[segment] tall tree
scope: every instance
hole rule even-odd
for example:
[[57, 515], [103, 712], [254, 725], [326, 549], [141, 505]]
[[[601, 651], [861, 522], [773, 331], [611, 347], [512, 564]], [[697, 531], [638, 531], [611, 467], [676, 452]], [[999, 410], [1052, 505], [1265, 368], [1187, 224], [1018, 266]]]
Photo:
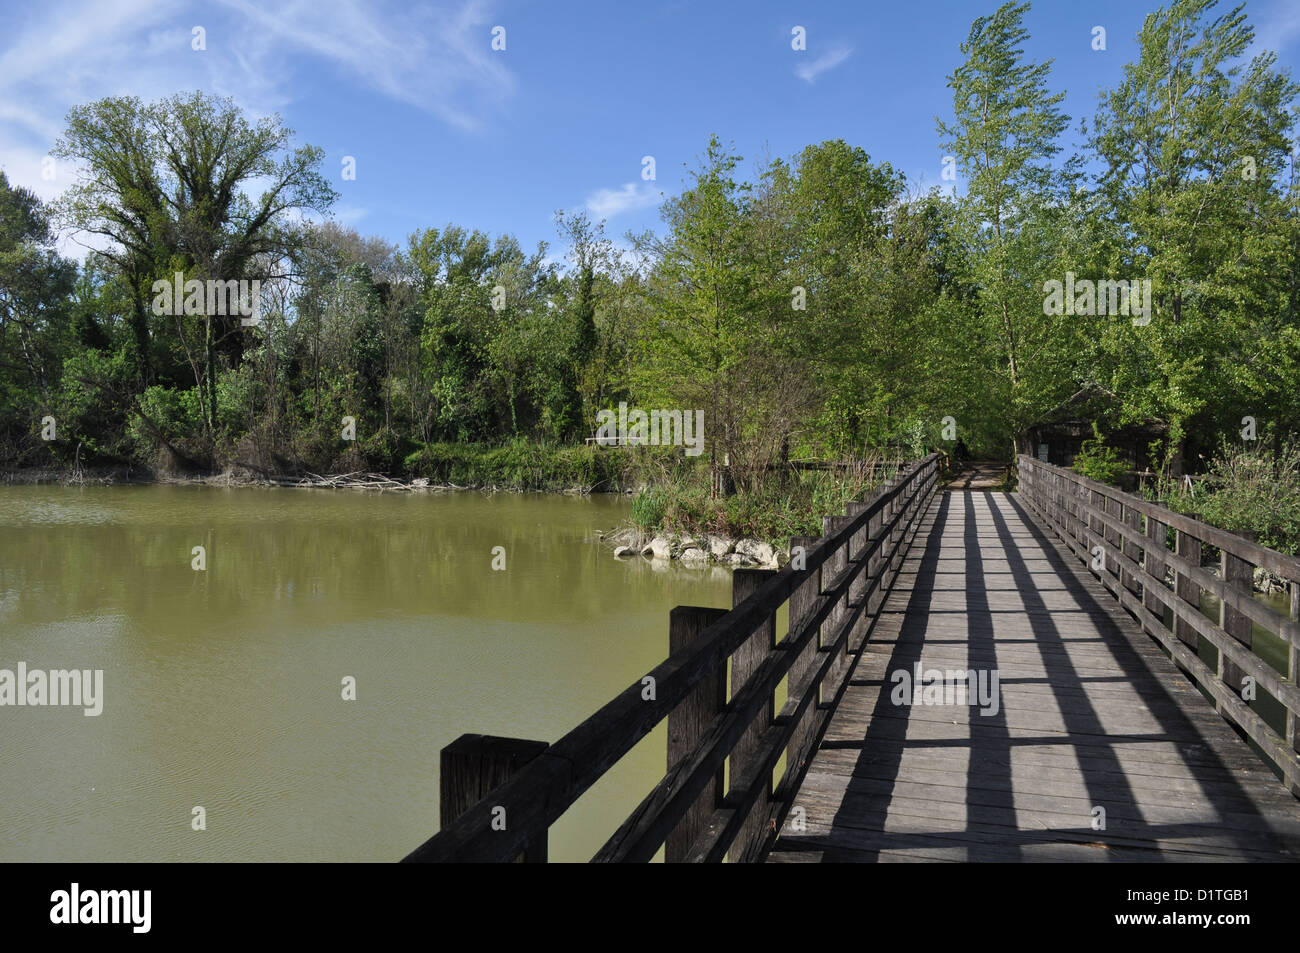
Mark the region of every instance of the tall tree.
[[[165, 334], [166, 322], [151, 322], [152, 283], [178, 270], [204, 281], [267, 277], [253, 272], [255, 262], [279, 259], [291, 253], [301, 240], [298, 215], [326, 211], [336, 196], [318, 169], [324, 152], [313, 146], [292, 147], [293, 134], [276, 115], [250, 123], [232, 102], [196, 92], [146, 104], [133, 97], [111, 97], [69, 110], [66, 130], [51, 152], [84, 168], [84, 176], [55, 203], [63, 223], [109, 241], [103, 255], [127, 277], [136, 293], [132, 318], [136, 358], [143, 383], [156, 376], [151, 331]], [[215, 427], [218, 354], [231, 366], [237, 366], [245, 343], [238, 316], [204, 315], [200, 367], [196, 372], [205, 400], [204, 417], [210, 432]]]
[[745, 432], [738, 392], [746, 382], [742, 370], [755, 314], [755, 269], [747, 254], [750, 245], [748, 207], [751, 185], [737, 180], [735, 169], [741, 157], [712, 135], [699, 169], [692, 171], [693, 185], [665, 204], [662, 214], [668, 226], [668, 236], [656, 247], [657, 261], [648, 291], [658, 327], [652, 319], [643, 338], [645, 362], [641, 366], [640, 385], [643, 393], [685, 411], [705, 410], [705, 436], [714, 492], [721, 489], [721, 464], [740, 448]]
[[0, 170], [0, 420], [0, 433], [8, 432], [13, 440], [34, 432], [40, 409], [50, 405], [52, 388], [57, 382], [59, 356], [67, 342], [69, 303], [77, 268], [55, 252], [46, 209], [31, 190], [11, 187], [5, 174]]
[[1294, 426], [1297, 357], [1295, 193], [1288, 182], [1294, 104], [1300, 90], [1269, 51], [1243, 61], [1255, 35], [1241, 5], [1216, 16], [1217, 0], [1177, 0], [1144, 19], [1137, 62], [1126, 64], [1122, 83], [1102, 95], [1091, 144], [1103, 167], [1097, 185], [1110, 213], [1112, 254], [1151, 279], [1156, 313], [1147, 327], [1124, 321], [1110, 323], [1100, 356], [1114, 390], [1125, 398], [1130, 417], [1159, 416], [1171, 422], [1166, 465], [1181, 469], [1183, 441], [1193, 420], [1207, 429], [1281, 401], [1291, 405], [1282, 415]]
[[1062, 385], [1054, 339], [1061, 328], [1044, 319], [1041, 270], [1052, 243], [1051, 206], [1059, 201], [1065, 182], [1050, 160], [1059, 150], [1057, 140], [1069, 121], [1059, 108], [1065, 93], [1052, 93], [1047, 85], [1052, 61], [1036, 63], [1026, 59], [1023, 46], [1029, 35], [1022, 24], [1028, 2], [1007, 2], [992, 15], [976, 18], [960, 51], [967, 57], [947, 80], [953, 91], [953, 121], [937, 120], [944, 147], [953, 155], [965, 180], [960, 221], [963, 241], [971, 248], [972, 276], [978, 289], [978, 317], [994, 332], [987, 339], [996, 349], [989, 357], [996, 375], [992, 387], [1001, 397], [1011, 438], [1058, 399]]

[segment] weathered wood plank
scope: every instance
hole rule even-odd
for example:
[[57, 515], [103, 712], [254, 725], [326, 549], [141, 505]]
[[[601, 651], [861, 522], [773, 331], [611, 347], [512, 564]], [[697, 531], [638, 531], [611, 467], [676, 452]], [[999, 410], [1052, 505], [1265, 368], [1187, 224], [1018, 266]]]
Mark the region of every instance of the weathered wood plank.
[[[667, 770], [671, 769], [692, 750], [713, 720], [724, 708], [727, 700], [725, 671], [720, 668], [699, 684], [667, 717]], [[716, 772], [711, 784], [700, 795], [665, 841], [665, 860], [671, 863], [683, 860], [714, 809], [724, 796], [722, 769]], [[699, 639], [709, 626], [725, 614], [723, 610], [703, 607], [679, 606], [671, 611], [669, 629], [669, 655], [674, 654]], [[741, 654], [752, 641], [752, 636], [736, 651]]]
[[[772, 614], [732, 656], [731, 693], [733, 698], [756, 671], [775, 646], [775, 614]], [[771, 724], [774, 714], [773, 693], [769, 692], [759, 714], [750, 724], [732, 752], [729, 761], [733, 788], [737, 778], [745, 775], [760, 756], [759, 749], [762, 736]], [[753, 842], [761, 838], [771, 793], [769, 783], [759, 796], [750, 818], [743, 824], [732, 849], [730, 858], [734, 863]], [[738, 569], [733, 572], [733, 607], [740, 604], [764, 585], [775, 572], [768, 570]], [[670, 767], [689, 753], [693, 744], [683, 748], [669, 758]], [[703, 822], [720, 803], [719, 798], [704, 815]], [[702, 732], [696, 735], [692, 742], [698, 742]], [[687, 846], [695, 840], [693, 835]]]
[[[496, 805], [489, 803], [489, 795], [544, 752], [547, 747], [546, 742], [466, 733], [440, 751], [440, 794], [439, 813], [441, 825], [446, 826], [472, 811], [484, 826], [491, 827], [495, 824], [505, 828], [512, 820]], [[529, 863], [545, 863], [547, 859], [547, 836], [544, 830], [526, 848], [519, 859]]]
[[[1163, 548], [1165, 524], [1154, 507], [1142, 526], [1137, 506], [1120, 508], [1098, 488], [1078, 498], [1070, 481], [1057, 481], [1044, 503], [1068, 528], [1077, 511], [1078, 538], [1052, 539], [1008, 495], [990, 494], [930, 508], [921, 525], [932, 545], [910, 553], [896, 587], [890, 592], [796, 797], [806, 825], [802, 832], [785, 823], [769, 857], [770, 861], [1058, 859], [1251, 861], [1300, 860], [1300, 805], [1133, 620], [1141, 609], [1145, 624], [1165, 631], [1183, 665], [1200, 664], [1155, 615], [1167, 601], [1186, 601], [1193, 578], [1181, 593], [1151, 584], [1164, 573], [1164, 564], [1200, 560], [1185, 544], [1183, 559]], [[895, 705], [893, 674], [918, 664], [942, 670], [998, 670], [1000, 691], [997, 714], [981, 715], [978, 705]], [[1250, 662], [1227, 630], [1202, 616], [1206, 625], [1187, 624], [1193, 639], [1223, 636], [1234, 659]], [[1107, 571], [1091, 576], [1075, 556], [1091, 562], [1091, 546], [1107, 545]], [[1106, 808], [1106, 830], [1093, 830], [1093, 808]], [[1021, 485], [1028, 492], [1048, 492], [1031, 477]], [[1241, 718], [1241, 700], [1229, 697], [1225, 703]], [[1222, 585], [1240, 586], [1240, 572]]]

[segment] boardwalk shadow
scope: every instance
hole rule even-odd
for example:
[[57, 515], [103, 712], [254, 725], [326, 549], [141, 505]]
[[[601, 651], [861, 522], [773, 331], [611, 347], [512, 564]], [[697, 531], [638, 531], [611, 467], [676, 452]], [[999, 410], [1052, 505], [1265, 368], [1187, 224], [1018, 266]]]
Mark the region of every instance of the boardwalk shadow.
[[[825, 861], [910, 858], [985, 861], [1198, 859], [1196, 849], [1268, 860], [1270, 827], [1250, 794], [1218, 754], [1226, 728], [1215, 720], [1216, 745], [1188, 713], [1186, 692], [1178, 698], [1166, 688], [1173, 670], [1148, 647], [1116, 604], [1102, 603], [1084, 583], [1083, 564], [1063, 552], [1011, 495], [997, 493], [953, 493], [940, 495], [932, 509], [933, 522], [914, 540], [905, 573], [916, 572], [910, 593], [902, 575], [873, 628], [831, 729], [799, 795], [834, 812], [827, 832], [806, 839], [784, 836], [775, 850], [818, 850]], [[919, 662], [925, 669], [995, 671], [1005, 666], [997, 709], [899, 704], [895, 672], [912, 673]]]

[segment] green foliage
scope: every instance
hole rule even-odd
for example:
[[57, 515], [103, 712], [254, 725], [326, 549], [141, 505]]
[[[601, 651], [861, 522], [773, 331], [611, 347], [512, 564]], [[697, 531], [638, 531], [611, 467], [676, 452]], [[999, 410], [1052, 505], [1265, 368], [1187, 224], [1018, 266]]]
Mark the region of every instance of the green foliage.
[[161, 448], [166, 440], [176, 444], [189, 436], [200, 432], [202, 425], [201, 395], [197, 388], [178, 390], [156, 385], [146, 389], [139, 399], [139, 410], [130, 417], [127, 434], [142, 447], [154, 452]]
[[[336, 196], [320, 172], [321, 150], [297, 143], [278, 119], [249, 120], [230, 102], [194, 93], [150, 104], [118, 97], [74, 107], [55, 152], [87, 170], [54, 206], [54, 222], [97, 231], [109, 246], [79, 269], [55, 255], [47, 209], [0, 174], [0, 462], [12, 465], [177, 461], [212, 468], [245, 463], [271, 471], [375, 469], [461, 485], [538, 488], [655, 486], [637, 509], [648, 523], [779, 537], [820, 530], [818, 520], [862, 488], [827, 474], [780, 475], [783, 459], [918, 455], [937, 443], [946, 416], [975, 456], [1005, 458], [1017, 437], [1089, 381], [1117, 395], [1113, 426], [1158, 420], [1169, 428], [1159, 454], [1168, 478], [1250, 414], [1280, 440], [1300, 430], [1300, 228], [1291, 148], [1299, 89], [1268, 52], [1246, 61], [1255, 39], [1242, 9], [1220, 10], [1212, 0], [1174, 0], [1146, 18], [1119, 84], [1103, 92], [1076, 154], [1061, 158], [1062, 94], [1051, 87], [1051, 62], [1028, 59], [1027, 3], [1009, 2], [973, 22], [949, 81], [953, 107], [938, 129], [959, 173], [956, 195], [910, 193], [898, 168], [834, 137], [746, 171], [735, 150], [713, 135], [683, 189], [663, 204], [663, 233], [634, 236], [636, 255], [624, 256], [583, 213], [557, 215], [563, 255], [455, 224], [418, 230], [403, 247], [335, 225], [302, 226], [300, 212], [325, 210]], [[705, 455], [689, 462], [677, 451], [607, 452], [583, 446], [600, 410], [629, 406], [705, 412]], [[264, 286], [262, 324], [245, 328], [230, 316], [152, 315], [150, 283], [177, 270], [197, 279], [289, 274]], [[1044, 315], [1044, 282], [1076, 277], [1151, 279], [1154, 313], [1148, 326], [1122, 316]], [[1121, 468], [1116, 451], [1094, 436], [1076, 462], [1081, 472], [1110, 482]], [[38, 422], [48, 413], [59, 419], [59, 440], [40, 441]], [[341, 439], [343, 417], [356, 420], [356, 442]]]
[[641, 490], [632, 500], [632, 522], [643, 531], [649, 531], [661, 526], [668, 507], [669, 495], [668, 490], [661, 486], [651, 486]]
[[462, 443], [431, 443], [405, 457], [404, 466], [407, 475], [425, 478], [439, 484], [470, 487], [486, 487], [517, 490], [616, 490], [625, 485], [631, 460], [625, 453], [607, 451], [587, 446], [567, 446], [519, 441], [503, 446]]
[[1110, 484], [1115, 484], [1128, 468], [1117, 449], [1106, 444], [1098, 426], [1094, 421], [1093, 426], [1093, 437], [1083, 442], [1079, 453], [1075, 456], [1073, 468], [1082, 475], [1098, 482]]
[[700, 464], [660, 470], [658, 480], [642, 490], [633, 501], [633, 523], [644, 532], [667, 531], [683, 534], [712, 533], [762, 539], [784, 547], [792, 535], [821, 535], [824, 514], [845, 512], [847, 503], [860, 499], [877, 483], [877, 477], [844, 475], [820, 471], [793, 471], [769, 480], [754, 491], [716, 498], [709, 493], [709, 469]]
[[969, 279], [976, 290], [970, 303], [970, 320], [962, 342], [974, 360], [963, 360], [979, 388], [996, 402], [978, 407], [979, 417], [996, 411], [1004, 422], [1006, 443], [1072, 391], [1077, 321], [1050, 321], [1043, 313], [1042, 284], [1070, 244], [1060, 207], [1074, 176], [1053, 166], [1052, 159], [1059, 150], [1058, 139], [1070, 120], [1058, 108], [1065, 95], [1048, 88], [1051, 62], [1033, 63], [1023, 57], [1028, 34], [1022, 23], [1030, 4], [1005, 2], [992, 15], [976, 18], [960, 51], [967, 57], [947, 81], [953, 92], [953, 122], [938, 124], [944, 147], [955, 157], [968, 187], [954, 224], [958, 240], [968, 249]]
[[1222, 445], [1203, 479], [1196, 482], [1194, 492], [1179, 487], [1169, 495], [1168, 502], [1173, 509], [1194, 513], [1205, 522], [1230, 531], [1250, 533], [1262, 546], [1293, 555], [1300, 555], [1300, 443], [1293, 440], [1277, 448], [1275, 453], [1265, 448]]

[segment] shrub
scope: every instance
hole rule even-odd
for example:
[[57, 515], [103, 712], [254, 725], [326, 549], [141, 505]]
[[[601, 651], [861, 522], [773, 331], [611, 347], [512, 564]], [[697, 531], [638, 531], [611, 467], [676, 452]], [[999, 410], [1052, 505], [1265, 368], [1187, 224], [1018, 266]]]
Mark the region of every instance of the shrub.
[[1113, 484], [1126, 472], [1127, 466], [1121, 458], [1117, 449], [1106, 445], [1096, 422], [1093, 422], [1093, 438], [1083, 442], [1080, 452], [1076, 455], [1073, 466], [1075, 471], [1088, 478], [1102, 483]]
[[1251, 533], [1261, 545], [1292, 555], [1300, 555], [1300, 444], [1293, 441], [1281, 447], [1275, 455], [1260, 448], [1230, 447], [1225, 442], [1192, 493], [1182, 490], [1170, 495], [1171, 508], [1198, 513], [1200, 519], [1225, 530]]
[[644, 532], [660, 526], [664, 518], [668, 502], [668, 493], [663, 487], [653, 486], [644, 489], [635, 496], [632, 502], [632, 520], [637, 527]]
[[403, 466], [408, 475], [425, 477], [435, 482], [464, 486], [477, 486], [519, 490], [615, 490], [627, 484], [627, 475], [631, 461], [628, 454], [584, 446], [566, 446], [519, 441], [502, 447], [471, 443], [433, 443], [405, 456]]

